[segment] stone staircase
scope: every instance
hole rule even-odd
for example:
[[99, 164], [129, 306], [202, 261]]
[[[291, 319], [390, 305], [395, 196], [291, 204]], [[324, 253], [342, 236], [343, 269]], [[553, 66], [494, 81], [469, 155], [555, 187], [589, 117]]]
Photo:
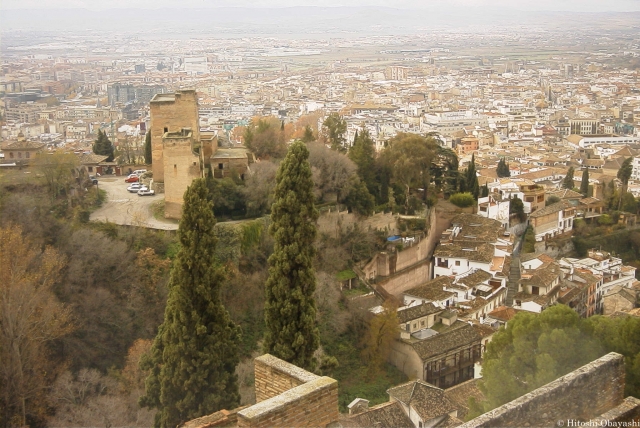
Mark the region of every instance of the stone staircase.
[[505, 305], [511, 307], [513, 306], [513, 299], [515, 295], [518, 291], [519, 282], [521, 278], [521, 268], [520, 259], [519, 255], [513, 254], [511, 259], [510, 270], [507, 285], [507, 292], [505, 301]]

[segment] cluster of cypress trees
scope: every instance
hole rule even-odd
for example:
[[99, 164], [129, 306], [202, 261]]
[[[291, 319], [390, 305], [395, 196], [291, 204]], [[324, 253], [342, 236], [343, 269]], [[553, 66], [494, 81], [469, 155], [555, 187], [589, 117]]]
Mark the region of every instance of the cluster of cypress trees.
[[[183, 422], [224, 409], [232, 409], [239, 405], [238, 383], [235, 368], [239, 361], [239, 340], [241, 332], [231, 319], [220, 298], [220, 287], [225, 279], [224, 268], [215, 256], [216, 239], [214, 233], [215, 219], [205, 179], [196, 179], [185, 192], [183, 211], [179, 227], [180, 248], [171, 272], [167, 305], [163, 324], [159, 328], [151, 350], [141, 361], [141, 368], [148, 372], [145, 395], [140, 399], [140, 405], [158, 409], [155, 426], [174, 427]], [[274, 251], [269, 260], [269, 275], [266, 286], [265, 319], [267, 328], [263, 351], [312, 371], [316, 364], [312, 356], [319, 345], [319, 334], [316, 322], [316, 307], [313, 296], [315, 285], [314, 261], [317, 212], [314, 205], [313, 184], [307, 149], [304, 143], [296, 142], [290, 148], [277, 173], [275, 194], [269, 231], [275, 239]]]
[[478, 180], [476, 171], [475, 158], [475, 154], [472, 154], [472, 158], [470, 163], [461, 179], [460, 188], [460, 192], [467, 192], [471, 193], [476, 201], [480, 195], [480, 188]]
[[503, 158], [502, 157], [498, 163], [496, 173], [499, 178], [503, 178], [510, 177], [511, 173], [510, 172], [509, 164], [505, 162], [507, 161]]
[[109, 157], [105, 160], [108, 162], [112, 162], [114, 159], [114, 147], [112, 143], [108, 138], [105, 132], [98, 130], [98, 134], [97, 138], [94, 143], [92, 149], [95, 154]]

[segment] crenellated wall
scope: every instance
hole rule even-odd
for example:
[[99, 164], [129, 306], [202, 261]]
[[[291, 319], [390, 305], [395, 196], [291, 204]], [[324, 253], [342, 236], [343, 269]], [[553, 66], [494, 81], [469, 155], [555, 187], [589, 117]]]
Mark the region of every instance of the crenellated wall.
[[238, 427], [264, 428], [277, 426], [296, 427], [324, 427], [338, 420], [339, 416], [338, 405], [338, 384], [336, 380], [328, 377], [321, 377], [300, 368], [270, 355], [266, 354], [255, 359], [255, 383], [257, 404], [244, 409], [238, 412]]

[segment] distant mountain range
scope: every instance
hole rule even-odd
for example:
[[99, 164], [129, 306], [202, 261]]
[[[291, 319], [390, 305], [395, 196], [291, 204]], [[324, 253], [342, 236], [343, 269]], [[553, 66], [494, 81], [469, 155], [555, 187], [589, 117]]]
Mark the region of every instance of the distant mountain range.
[[498, 27], [511, 27], [524, 25], [548, 28], [589, 28], [631, 30], [640, 28], [640, 12], [583, 13], [579, 12], [527, 12], [501, 9], [471, 8], [463, 9], [414, 10], [377, 7], [313, 7], [257, 8], [225, 7], [223, 8], [189, 9], [166, 8], [153, 10], [143, 9], [113, 9], [102, 11], [82, 9], [3, 10], [0, 14], [0, 30], [4, 32], [16, 30], [41, 31], [113, 31], [126, 33], [139, 32], [168, 36], [173, 33], [192, 37], [197, 34], [237, 36], [248, 35], [321, 35], [327, 37], [348, 37], [352, 35], [409, 34], [419, 31], [445, 28], [460, 29], [472, 27], [490, 29]]

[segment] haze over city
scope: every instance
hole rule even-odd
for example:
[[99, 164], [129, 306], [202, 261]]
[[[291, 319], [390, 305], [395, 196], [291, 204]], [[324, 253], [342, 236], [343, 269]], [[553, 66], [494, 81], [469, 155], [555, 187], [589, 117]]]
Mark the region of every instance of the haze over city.
[[640, 410], [640, 1], [548, 0], [311, 1], [275, 0], [2, 0], [0, 16], [0, 428], [120, 426], [205, 428], [222, 427], [369, 427], [639, 426]]

